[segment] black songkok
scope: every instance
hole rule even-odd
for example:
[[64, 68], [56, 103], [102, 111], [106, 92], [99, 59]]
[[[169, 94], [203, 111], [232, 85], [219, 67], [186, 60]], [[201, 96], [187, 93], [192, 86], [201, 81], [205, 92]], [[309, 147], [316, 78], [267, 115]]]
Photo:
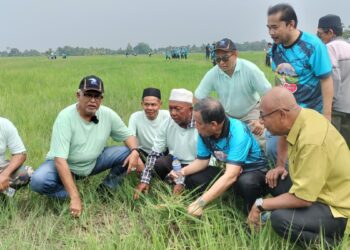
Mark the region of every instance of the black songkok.
[[159, 89], [155, 88], [147, 88], [145, 89], [144, 89], [142, 97], [142, 99], [147, 96], [153, 96], [158, 98], [161, 99], [161, 93]]

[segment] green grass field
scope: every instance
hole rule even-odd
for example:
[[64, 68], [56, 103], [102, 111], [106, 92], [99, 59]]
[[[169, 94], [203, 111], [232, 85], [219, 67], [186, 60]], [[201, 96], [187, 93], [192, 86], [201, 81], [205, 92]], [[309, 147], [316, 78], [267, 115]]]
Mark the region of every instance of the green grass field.
[[[194, 198], [187, 192], [181, 197], [172, 197], [170, 187], [154, 179], [151, 191], [148, 196], [136, 202], [132, 200], [133, 190], [138, 181], [135, 175], [131, 174], [118, 191], [114, 199], [107, 203], [101, 203], [95, 191], [104, 174], [98, 176], [77, 182], [84, 205], [83, 215], [78, 219], [72, 219], [69, 214], [69, 202], [49, 199], [32, 192], [27, 188], [18, 191], [15, 197], [6, 205], [0, 204], [0, 249], [292, 249], [294, 245], [278, 238], [268, 223], [258, 234], [249, 235], [244, 231], [245, 218], [235, 207], [236, 202], [232, 194], [228, 194], [209, 205], [201, 219], [196, 219], [186, 214], [186, 207]], [[140, 109], [140, 101], [142, 90], [146, 87], [157, 87], [162, 90], [163, 108], [167, 108], [169, 94], [171, 89], [181, 87], [194, 91], [200, 80], [211, 66], [210, 61], [205, 61], [204, 55], [191, 55], [187, 61], [179, 60], [165, 61], [163, 56], [157, 55], [150, 58], [143, 56], [125, 58], [124, 56], [71, 57], [66, 60], [60, 59], [53, 61], [43, 57], [27, 58], [0, 58], [0, 116], [10, 119], [17, 127], [28, 151], [27, 164], [36, 168], [42, 163], [49, 148], [52, 125], [59, 111], [76, 101], [75, 95], [80, 79], [87, 75], [94, 74], [102, 78], [105, 84], [105, 96], [103, 104], [115, 110], [126, 124], [131, 113]], [[253, 61], [264, 71], [271, 83], [274, 77], [269, 68], [264, 66], [264, 54], [258, 52], [240, 53], [241, 57]], [[346, 249], [349, 242], [347, 238], [337, 249]], [[319, 250], [325, 248], [318, 245]]]

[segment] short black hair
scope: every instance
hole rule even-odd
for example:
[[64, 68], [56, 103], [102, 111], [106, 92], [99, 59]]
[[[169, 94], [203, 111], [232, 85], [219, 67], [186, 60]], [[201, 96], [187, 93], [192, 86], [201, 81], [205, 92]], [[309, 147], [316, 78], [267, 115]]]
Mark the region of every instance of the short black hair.
[[295, 22], [295, 28], [297, 27], [298, 19], [297, 21], [297, 16], [292, 6], [288, 4], [282, 3], [281, 3], [268, 8], [268, 16], [276, 14], [279, 12], [283, 13], [282, 14], [281, 17], [281, 21], [283, 21], [287, 23], [287, 24], [294, 20]]
[[218, 101], [210, 97], [207, 97], [197, 102], [194, 106], [193, 110], [197, 112], [200, 112], [202, 119], [202, 121], [206, 124], [210, 123], [210, 122], [214, 121], [218, 123], [222, 123], [225, 120], [226, 116], [225, 111], [221, 103]]

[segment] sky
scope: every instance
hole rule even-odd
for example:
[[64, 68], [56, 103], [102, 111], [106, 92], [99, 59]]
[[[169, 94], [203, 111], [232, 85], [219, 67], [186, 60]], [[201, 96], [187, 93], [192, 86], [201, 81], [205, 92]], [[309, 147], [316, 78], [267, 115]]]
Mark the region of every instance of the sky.
[[[149, 44], [151, 48], [188, 45], [194, 44], [198, 46], [227, 37], [238, 43], [263, 40], [270, 41], [266, 26], [267, 18], [266, 14], [268, 7], [281, 2], [273, 0], [156, 0], [16, 0], [0, 0], [0, 20], [1, 32], [0, 47], [1, 51], [11, 48], [17, 48], [22, 51], [26, 49], [35, 49], [42, 52], [50, 48], [54, 49], [67, 45], [75, 47], [99, 47], [114, 49], [125, 49], [128, 43], [134, 46], [141, 41]], [[295, 10], [299, 19], [298, 29], [305, 31], [315, 33], [319, 17], [328, 14], [336, 14], [340, 16], [345, 26], [350, 25], [350, 0], [290, 0], [285, 2], [291, 4]]]

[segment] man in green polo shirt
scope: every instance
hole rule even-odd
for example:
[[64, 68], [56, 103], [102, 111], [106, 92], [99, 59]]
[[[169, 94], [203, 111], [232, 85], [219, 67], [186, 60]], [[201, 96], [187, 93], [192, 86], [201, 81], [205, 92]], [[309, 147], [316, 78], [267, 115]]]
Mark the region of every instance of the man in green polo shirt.
[[[134, 168], [138, 167], [139, 155], [136, 149], [138, 145], [136, 139], [125, 125], [119, 116], [110, 108], [101, 105], [104, 93], [104, 86], [102, 80], [96, 76], [91, 75], [83, 78], [80, 83], [79, 88], [76, 94], [77, 99], [77, 103], [69, 106], [60, 112], [53, 126], [50, 150], [47, 155], [46, 160], [35, 172], [32, 177], [30, 185], [33, 191], [52, 197], [61, 199], [70, 198], [70, 212], [73, 217], [80, 217], [83, 207], [79, 192], [74, 180], [97, 174], [103, 171], [110, 169], [109, 173], [104, 179], [98, 190], [104, 193], [109, 193], [114, 192], [127, 172]], [[115, 141], [123, 141], [126, 146], [119, 146], [105, 147], [109, 136]], [[124, 167], [128, 164], [128, 168]]]
[[[343, 237], [345, 231], [350, 233], [350, 226], [348, 218], [350, 217], [350, 152], [344, 139], [330, 122], [323, 116], [316, 111], [298, 106], [292, 93], [284, 87], [275, 87], [262, 98], [260, 109], [260, 118], [265, 127], [274, 135], [285, 136], [288, 144], [289, 176], [291, 181], [289, 187], [280, 189], [279, 186], [288, 183], [282, 181], [278, 182], [277, 190], [290, 190], [273, 198], [257, 199], [249, 214], [248, 221], [253, 225], [260, 225], [259, 215], [263, 210], [271, 211], [271, 223], [273, 228], [279, 235], [301, 243], [309, 243], [323, 239], [328, 244], [333, 244]], [[323, 238], [320, 233], [324, 233]]]
[[235, 44], [229, 38], [225, 38], [216, 43], [215, 50], [217, 65], [209, 70], [201, 81], [195, 92], [195, 99], [202, 99], [209, 96], [212, 91], [217, 92], [219, 100], [224, 107], [226, 113], [231, 117], [242, 121], [248, 124], [253, 134], [257, 136], [261, 145], [264, 145], [264, 135], [263, 137], [264, 126], [259, 121], [259, 103], [260, 97], [264, 95], [271, 87], [263, 72], [253, 63], [238, 57], [238, 52]]

